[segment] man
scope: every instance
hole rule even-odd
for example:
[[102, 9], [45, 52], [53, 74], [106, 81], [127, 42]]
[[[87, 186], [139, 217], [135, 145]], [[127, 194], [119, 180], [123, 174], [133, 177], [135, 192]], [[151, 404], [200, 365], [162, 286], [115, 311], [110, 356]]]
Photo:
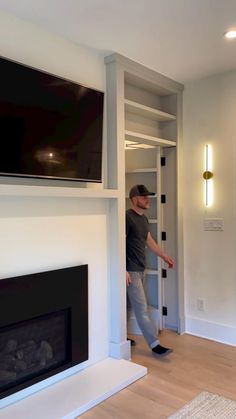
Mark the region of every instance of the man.
[[[172, 349], [161, 346], [156, 334], [156, 330], [151, 320], [147, 310], [147, 303], [143, 285], [145, 265], [145, 248], [147, 245], [149, 249], [164, 260], [168, 264], [169, 268], [173, 268], [173, 261], [161, 248], [152, 237], [149, 228], [148, 220], [144, 213], [150, 206], [150, 195], [155, 195], [155, 193], [149, 192], [145, 185], [136, 185], [131, 188], [129, 195], [132, 204], [132, 208], [126, 211], [126, 277], [128, 304], [128, 318], [129, 316], [129, 304], [132, 307], [138, 324], [146, 341], [154, 354], [159, 357], [163, 357], [171, 353]], [[135, 344], [132, 340], [131, 343]]]

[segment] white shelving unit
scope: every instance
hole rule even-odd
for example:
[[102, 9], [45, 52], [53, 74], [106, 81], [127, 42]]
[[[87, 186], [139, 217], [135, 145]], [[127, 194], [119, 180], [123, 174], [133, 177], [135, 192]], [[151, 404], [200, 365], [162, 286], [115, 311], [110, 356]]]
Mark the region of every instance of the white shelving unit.
[[[167, 231], [167, 244], [159, 243], [175, 258], [176, 268], [162, 288], [163, 281], [160, 277], [160, 265], [151, 264], [152, 258], [147, 270], [148, 282], [152, 283], [151, 288], [151, 303], [157, 310], [164, 304], [168, 304], [170, 300], [174, 300], [175, 312], [171, 313], [170, 322], [174, 321], [176, 328], [180, 331], [184, 329], [183, 321], [184, 317], [183, 308], [182, 240], [181, 201], [180, 188], [176, 188], [179, 182], [181, 162], [182, 92], [184, 86], [164, 76], [118, 54], [113, 54], [104, 59], [107, 66], [108, 119], [108, 148], [114, 153], [117, 146], [119, 167], [117, 181], [119, 192], [120, 216], [125, 210], [125, 205], [130, 187], [136, 184], [145, 184], [152, 190], [157, 191], [156, 196], [152, 198], [150, 211], [147, 215], [150, 221], [150, 227], [159, 242], [160, 242], [163, 225]], [[168, 166], [160, 171], [160, 155], [170, 156], [171, 170]], [[160, 195], [165, 192], [165, 188], [168, 193], [167, 205], [169, 207], [166, 212], [160, 202]], [[113, 159], [111, 163], [110, 172], [114, 172], [116, 164]], [[158, 155], [159, 161], [154, 163], [153, 158]], [[175, 284], [176, 288], [171, 285], [167, 287], [166, 283]], [[162, 327], [162, 319], [160, 318], [160, 327]], [[120, 239], [125, 240], [123, 234]], [[115, 188], [112, 184], [108, 186]], [[144, 157], [149, 154], [149, 158]]]
[[[156, 192], [156, 196], [151, 202], [151, 209], [147, 213], [149, 220], [151, 234], [158, 243], [162, 245], [161, 240], [161, 232], [163, 228], [164, 208], [162, 207], [160, 198], [163, 186], [160, 159], [164, 149], [168, 147], [176, 147], [177, 141], [177, 105], [176, 94], [164, 89], [159, 90], [141, 83], [141, 79], [138, 80], [129, 73], [128, 79], [125, 74], [124, 98], [125, 141], [126, 157], [126, 183], [128, 188], [134, 184], [143, 183], [151, 190]], [[164, 304], [164, 292], [163, 281], [161, 277], [163, 265], [162, 261], [154, 255], [147, 248], [146, 255], [147, 266], [146, 273], [145, 289], [150, 310], [155, 313], [155, 321], [158, 330], [163, 327], [162, 307]], [[139, 331], [133, 319], [130, 333]], [[136, 162], [139, 166], [135, 167]]]

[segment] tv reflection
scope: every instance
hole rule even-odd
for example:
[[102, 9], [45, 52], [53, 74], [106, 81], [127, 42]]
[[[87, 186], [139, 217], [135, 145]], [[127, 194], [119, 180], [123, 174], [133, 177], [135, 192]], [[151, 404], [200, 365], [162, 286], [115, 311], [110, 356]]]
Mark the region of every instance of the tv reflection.
[[54, 177], [70, 179], [74, 179], [77, 174], [79, 166], [79, 162], [77, 161], [78, 153], [74, 151], [70, 151], [61, 149], [60, 150], [52, 148], [42, 148], [35, 151], [34, 155], [34, 159], [37, 163], [38, 167], [37, 167], [39, 176], [42, 172], [44, 176], [50, 177]]
[[40, 149], [35, 152], [35, 158], [39, 163], [43, 163], [44, 164], [48, 163], [52, 165], [61, 165], [64, 163], [65, 159], [62, 154], [63, 153], [58, 152], [58, 150], [48, 149]]

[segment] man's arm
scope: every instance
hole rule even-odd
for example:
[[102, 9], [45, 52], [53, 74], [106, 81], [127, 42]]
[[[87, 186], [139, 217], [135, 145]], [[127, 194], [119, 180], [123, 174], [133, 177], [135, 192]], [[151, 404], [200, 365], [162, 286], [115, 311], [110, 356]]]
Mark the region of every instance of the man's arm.
[[174, 264], [174, 262], [172, 258], [166, 254], [164, 252], [162, 249], [156, 242], [152, 237], [150, 232], [148, 232], [146, 243], [149, 249], [157, 255], [159, 256], [168, 264], [169, 268], [172, 268]]

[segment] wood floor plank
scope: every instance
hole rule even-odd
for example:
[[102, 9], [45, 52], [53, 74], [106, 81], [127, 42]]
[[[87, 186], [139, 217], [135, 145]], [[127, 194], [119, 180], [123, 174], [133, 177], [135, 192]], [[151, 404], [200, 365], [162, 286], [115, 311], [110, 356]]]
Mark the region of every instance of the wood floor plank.
[[209, 391], [236, 400], [236, 348], [234, 347], [188, 335], [179, 335], [172, 331], [164, 330], [161, 334], [161, 345], [173, 348], [174, 352], [168, 357], [161, 359], [156, 358], [148, 348], [142, 336], [131, 336], [138, 344], [132, 348], [132, 361], [148, 368], [148, 375], [103, 402], [79, 417], [85, 419], [165, 419], [197, 395], [202, 391]]

